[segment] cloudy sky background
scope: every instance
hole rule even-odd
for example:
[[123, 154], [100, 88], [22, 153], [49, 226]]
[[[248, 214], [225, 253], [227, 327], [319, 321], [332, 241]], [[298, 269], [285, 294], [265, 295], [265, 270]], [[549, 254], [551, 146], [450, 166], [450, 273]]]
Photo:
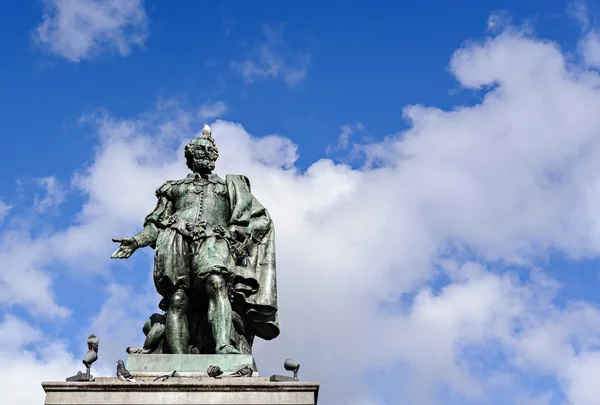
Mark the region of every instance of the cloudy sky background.
[[599, 308], [600, 200], [600, 9], [591, 4], [556, 1], [509, 2], [427, 1], [400, 6], [384, 0], [361, 3], [307, 1], [295, 4], [147, 0], [46, 0], [27, 3], [9, 0], [16, 7], [2, 15], [0, 98], [0, 294], [0, 388], [10, 404], [43, 403], [42, 380], [61, 380], [81, 369], [86, 337], [92, 332], [100, 337], [100, 359], [94, 367], [96, 375], [112, 376], [116, 359], [125, 357], [125, 346], [142, 344], [141, 326], [159, 302], [150, 277], [152, 250], [139, 250], [129, 261], [110, 261], [112, 238], [135, 234], [154, 203], [154, 190], [164, 181], [186, 175], [182, 147], [208, 122], [221, 150], [216, 172], [247, 174], [258, 199], [268, 207], [276, 223], [281, 336], [272, 342], [257, 341], [254, 352], [262, 375], [281, 373], [283, 360], [289, 356], [301, 362], [301, 379], [321, 382], [320, 404], [441, 404], [592, 405], [600, 399], [600, 312]]

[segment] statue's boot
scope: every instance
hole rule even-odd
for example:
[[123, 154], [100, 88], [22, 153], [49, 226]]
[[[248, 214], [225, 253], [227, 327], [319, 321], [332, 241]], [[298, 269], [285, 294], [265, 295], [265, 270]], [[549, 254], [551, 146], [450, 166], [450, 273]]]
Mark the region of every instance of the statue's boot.
[[231, 345], [229, 344], [225, 345], [223, 345], [219, 347], [216, 351], [216, 354], [241, 354], [238, 350]]

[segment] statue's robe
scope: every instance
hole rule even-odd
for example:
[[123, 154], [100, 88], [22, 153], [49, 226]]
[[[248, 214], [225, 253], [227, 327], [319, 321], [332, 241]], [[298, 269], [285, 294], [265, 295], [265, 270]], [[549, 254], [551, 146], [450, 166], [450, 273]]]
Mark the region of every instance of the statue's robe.
[[[269, 341], [279, 335], [277, 300], [274, 233], [273, 223], [268, 212], [252, 194], [249, 181], [244, 175], [227, 175], [225, 180], [214, 174], [203, 177], [192, 173], [182, 180], [168, 181], [156, 190], [158, 200], [155, 209], [146, 218], [143, 230], [134, 237], [139, 246], [152, 246], [155, 250], [154, 279], [157, 290], [166, 299], [178, 288], [186, 290], [191, 301], [197, 300], [202, 308], [191, 316], [192, 324], [196, 324], [200, 331], [194, 331], [194, 325], [189, 325], [192, 338], [198, 333], [206, 338], [212, 334], [207, 329], [205, 309], [202, 304], [204, 291], [202, 283], [208, 274], [223, 274], [232, 286], [234, 317], [232, 329], [232, 340], [244, 334], [247, 346], [251, 346], [254, 335]], [[246, 245], [247, 258], [241, 262], [232, 253], [232, 243], [221, 232], [231, 226], [243, 227], [249, 236]]]

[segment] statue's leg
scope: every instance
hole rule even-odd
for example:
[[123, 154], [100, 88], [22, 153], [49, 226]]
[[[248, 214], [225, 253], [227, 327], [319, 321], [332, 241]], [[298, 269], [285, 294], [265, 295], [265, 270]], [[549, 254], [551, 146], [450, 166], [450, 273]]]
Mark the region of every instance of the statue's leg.
[[228, 297], [226, 283], [222, 276], [217, 274], [210, 274], [206, 280], [206, 289], [208, 297], [208, 321], [211, 327], [215, 343], [216, 354], [239, 354], [238, 350], [231, 346], [230, 341], [232, 322], [232, 309]]
[[183, 289], [179, 288], [174, 293], [169, 300], [169, 310], [166, 316], [166, 329], [165, 333], [167, 341], [172, 353], [177, 354], [187, 354], [189, 350], [189, 334], [187, 316], [188, 299], [186, 293]]
[[154, 352], [157, 348], [164, 337], [165, 331], [165, 320], [167, 316], [155, 313], [148, 319], [144, 326], [143, 331], [146, 336], [142, 351]]
[[154, 352], [164, 337], [165, 333], [165, 325], [157, 323], [152, 328], [146, 337], [143, 347], [143, 349], [152, 352]]

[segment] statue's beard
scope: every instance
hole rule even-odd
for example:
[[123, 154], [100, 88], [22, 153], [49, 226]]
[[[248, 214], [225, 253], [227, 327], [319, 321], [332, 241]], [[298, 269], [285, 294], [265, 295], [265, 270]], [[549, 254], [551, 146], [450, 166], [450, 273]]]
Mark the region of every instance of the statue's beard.
[[194, 158], [192, 168], [194, 172], [200, 172], [213, 171], [215, 168], [215, 161], [209, 158], [205, 157], [201, 158]]

